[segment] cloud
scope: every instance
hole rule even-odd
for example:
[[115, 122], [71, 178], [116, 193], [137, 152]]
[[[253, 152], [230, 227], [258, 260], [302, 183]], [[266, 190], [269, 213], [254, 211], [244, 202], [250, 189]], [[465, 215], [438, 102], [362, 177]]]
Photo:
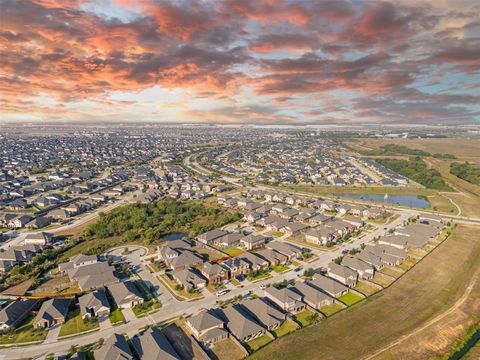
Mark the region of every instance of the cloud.
[[[306, 1], [300, 0], [234, 0], [212, 1], [162, 0], [114, 0], [96, 3], [89, 0], [3, 0], [2, 5], [2, 29], [0, 33], [0, 117], [8, 116], [50, 118], [61, 110], [70, 120], [85, 117], [95, 110], [97, 118], [113, 114], [123, 118], [132, 116], [144, 106], [154, 117], [164, 110], [162, 96], [119, 103], [109, 99], [113, 96], [140, 92], [155, 88], [181, 94], [181, 100], [169, 107], [168, 114], [174, 119], [173, 109], [178, 109], [180, 120], [279, 122], [312, 121], [331, 119], [357, 120], [389, 118], [407, 119], [478, 119], [477, 95], [480, 87], [480, 26], [478, 20], [480, 7], [471, 2], [444, 2], [384, 1], [356, 2], [345, 0]], [[93, 104], [78, 110], [70, 104]], [[459, 84], [458, 78], [469, 80], [463, 89]], [[156, 103], [159, 109], [149, 110]], [[197, 109], [197, 102], [205, 106]]]

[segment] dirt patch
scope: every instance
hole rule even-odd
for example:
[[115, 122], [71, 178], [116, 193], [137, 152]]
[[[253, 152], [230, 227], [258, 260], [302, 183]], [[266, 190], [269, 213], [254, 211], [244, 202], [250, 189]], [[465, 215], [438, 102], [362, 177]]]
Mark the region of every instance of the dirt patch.
[[199, 345], [189, 336], [176, 324], [172, 324], [163, 329], [165, 335], [172, 345], [180, 357], [185, 360], [191, 359], [202, 360], [208, 360], [199, 348]]

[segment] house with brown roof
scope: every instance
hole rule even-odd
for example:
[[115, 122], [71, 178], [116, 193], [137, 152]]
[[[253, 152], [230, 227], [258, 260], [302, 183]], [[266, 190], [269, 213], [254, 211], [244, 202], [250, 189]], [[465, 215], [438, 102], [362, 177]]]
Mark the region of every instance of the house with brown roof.
[[129, 281], [117, 283], [108, 286], [108, 289], [118, 308], [123, 309], [131, 308], [136, 305], [141, 304], [145, 301], [144, 300], [141, 293], [133, 282]]
[[260, 325], [242, 311], [239, 305], [229, 305], [224, 309], [222, 309], [221, 313], [224, 320], [226, 326], [233, 335], [240, 341], [245, 342], [259, 337], [265, 334], [266, 330]]
[[269, 299], [283, 310], [287, 312], [295, 314], [302, 311], [306, 308], [306, 304], [302, 301], [304, 296], [294, 291], [290, 288], [286, 288], [278, 289], [272, 286], [264, 291], [265, 296]]
[[348, 267], [334, 263], [333, 261], [328, 264], [328, 273], [327, 271], [328, 276], [334, 279], [339, 281], [347, 286], [351, 288], [355, 286], [357, 282], [358, 278], [358, 273]]
[[219, 284], [226, 280], [228, 280], [229, 276], [228, 270], [216, 263], [206, 262], [199, 268], [199, 270], [203, 276], [207, 279], [209, 284]]
[[211, 344], [226, 339], [229, 335], [224, 326], [224, 321], [214, 314], [214, 312], [209, 310], [203, 310], [201, 312], [191, 316], [186, 319], [186, 324], [188, 328], [192, 333], [195, 338], [199, 341], [204, 344]]
[[[181, 360], [181, 357], [177, 353], [165, 335], [157, 327], [151, 327], [144, 332], [136, 335], [130, 340], [135, 353], [139, 359], [164, 360]], [[119, 360], [124, 358], [120, 357]]]
[[321, 308], [320, 307], [333, 304], [334, 299], [325, 293], [316, 288], [309, 285], [303, 282], [297, 282], [292, 289], [297, 292], [303, 296], [303, 302], [315, 309]]
[[243, 300], [240, 304], [253, 319], [262, 325], [269, 330], [273, 330], [277, 328], [284, 322], [286, 318], [285, 314], [273, 306], [259, 298], [253, 299], [247, 299]]
[[362, 279], [369, 280], [373, 278], [375, 272], [375, 268], [371, 265], [355, 257], [345, 256], [342, 261], [341, 264], [348, 267], [353, 270], [357, 272]]
[[341, 297], [349, 292], [349, 288], [343, 284], [333, 279], [319, 274], [315, 274], [312, 279], [309, 283], [309, 285], [313, 286], [323, 291], [329, 295], [335, 298]]
[[47, 328], [57, 324], [63, 324], [66, 320], [69, 309], [71, 303], [71, 299], [62, 299], [54, 298], [56, 299], [51, 299], [44, 302], [34, 320], [33, 325], [36, 328]]
[[247, 250], [253, 250], [258, 249], [264, 247], [266, 240], [265, 236], [259, 235], [253, 235], [253, 234], [242, 238], [240, 241], [241, 247]]
[[288, 257], [272, 249], [267, 248], [257, 251], [256, 254], [269, 262], [270, 266], [275, 266], [279, 265], [284, 264], [288, 261]]

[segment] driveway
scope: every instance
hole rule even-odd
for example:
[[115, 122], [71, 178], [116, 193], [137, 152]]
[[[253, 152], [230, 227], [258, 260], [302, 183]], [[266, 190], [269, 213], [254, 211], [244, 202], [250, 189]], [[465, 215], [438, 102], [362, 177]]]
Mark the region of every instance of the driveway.
[[49, 329], [47, 336], [44, 342], [46, 344], [52, 343], [56, 342], [62, 325], [58, 324]]
[[129, 308], [125, 308], [127, 309], [122, 309], [122, 313], [123, 313], [127, 322], [127, 323], [133, 321], [137, 319], [137, 318], [133, 312], [133, 310]]

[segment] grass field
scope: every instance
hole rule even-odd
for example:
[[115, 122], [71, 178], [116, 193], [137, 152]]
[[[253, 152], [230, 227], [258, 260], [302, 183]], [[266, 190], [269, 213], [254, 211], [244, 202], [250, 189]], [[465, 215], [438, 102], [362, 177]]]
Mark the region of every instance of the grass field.
[[342, 305], [335, 303], [333, 304], [324, 306], [319, 309], [319, 311], [323, 313], [324, 315], [328, 317], [336, 313], [342, 309], [343, 308]]
[[99, 324], [97, 320], [93, 319], [88, 322], [83, 320], [80, 313], [80, 309], [78, 309], [71, 313], [68, 319], [62, 326], [60, 330], [59, 336], [61, 337], [75, 334], [95, 329], [99, 329]]
[[223, 252], [229, 256], [234, 257], [235, 257], [245, 252], [241, 249], [236, 247], [228, 247], [230, 248], [222, 249]]
[[296, 327], [289, 321], [284, 321], [280, 327], [273, 331], [272, 331], [276, 339], [277, 338], [278, 338], [295, 331], [296, 329]]
[[362, 300], [363, 298], [360, 296], [351, 292], [350, 292], [346, 294], [338, 298], [338, 299], [348, 306], [350, 306]]
[[210, 350], [210, 357], [215, 360], [238, 360], [243, 359], [244, 355], [242, 351], [231, 339], [227, 339], [214, 344], [214, 348]]
[[400, 269], [396, 267], [392, 267], [388, 266], [380, 270], [380, 272], [393, 277], [397, 278], [402, 275], [403, 271]]
[[310, 325], [312, 322], [312, 318], [314, 314], [312, 311], [308, 310], [304, 310], [304, 311], [298, 313], [293, 316], [293, 319], [303, 327]]
[[14, 344], [18, 344], [26, 342], [41, 341], [45, 339], [47, 335], [48, 330], [44, 329], [35, 329], [33, 326], [34, 316], [28, 318], [24, 323], [12, 332], [0, 336], [0, 345]]
[[291, 270], [288, 266], [284, 265], [276, 265], [271, 267], [274, 272], [279, 273], [287, 272], [287, 271]]
[[354, 288], [356, 290], [367, 296], [369, 296], [381, 290], [365, 282], [361, 281], [360, 280]]
[[120, 309], [116, 308], [118, 309], [113, 310], [109, 315], [109, 319], [112, 325], [119, 325], [125, 323], [126, 321], [125, 317]]
[[[477, 240], [478, 229], [461, 225], [454, 230], [454, 234], [420, 262], [416, 267], [387, 289], [369, 298], [357, 306], [345, 310], [329, 319], [307, 328], [299, 330], [274, 342], [251, 356], [252, 359], [276, 359], [280, 360], [309, 358], [313, 349], [318, 349], [315, 359], [338, 360], [359, 359], [413, 331], [441, 313], [448, 311], [457, 300], [463, 295], [473, 276], [480, 271], [480, 244]], [[385, 359], [425, 359], [436, 353], [427, 340], [420, 349], [423, 353], [422, 357], [410, 356], [419, 352], [418, 340], [412, 338], [412, 347], [405, 343], [399, 346], [403, 352], [401, 357], [393, 355], [390, 351], [385, 354]], [[478, 307], [465, 307], [463, 318], [472, 318]], [[429, 333], [440, 341], [448, 335], [449, 329], [443, 329], [443, 332]], [[471, 298], [478, 302], [478, 291]], [[438, 325], [444, 325], [442, 321]]]
[[245, 346], [249, 352], [253, 352], [257, 350], [272, 341], [272, 338], [267, 335], [263, 335], [247, 342], [246, 342]]
[[382, 286], [382, 287], [386, 287], [390, 285], [395, 280], [389, 277], [384, 274], [377, 272], [374, 276], [372, 280], [372, 282]]

